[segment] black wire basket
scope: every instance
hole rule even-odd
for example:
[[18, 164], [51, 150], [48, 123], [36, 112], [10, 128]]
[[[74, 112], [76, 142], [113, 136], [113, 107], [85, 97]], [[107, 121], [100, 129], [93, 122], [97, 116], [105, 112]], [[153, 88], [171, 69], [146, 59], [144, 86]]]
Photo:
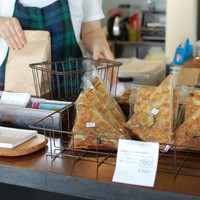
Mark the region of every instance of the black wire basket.
[[119, 67], [123, 64], [121, 62], [117, 62], [108, 60], [94, 60], [91, 58], [78, 58], [74, 59], [70, 59], [66, 61], [54, 62], [50, 62], [52, 63], [47, 62], [35, 63], [29, 65], [32, 70], [33, 76], [36, 93], [36, 97], [44, 98], [52, 100], [69, 101], [75, 101], [80, 93], [81, 91], [81, 87], [82, 77], [86, 71], [91, 71], [95, 69], [114, 96], [116, 95], [117, 82], [113, 80], [118, 76]]

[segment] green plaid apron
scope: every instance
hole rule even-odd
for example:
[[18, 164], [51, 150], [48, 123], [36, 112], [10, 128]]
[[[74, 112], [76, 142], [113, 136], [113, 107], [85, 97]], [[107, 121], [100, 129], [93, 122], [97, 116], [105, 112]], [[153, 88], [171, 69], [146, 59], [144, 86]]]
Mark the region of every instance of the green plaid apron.
[[0, 91], [3, 91], [4, 90], [4, 86], [5, 72], [5, 67], [7, 60], [7, 55], [4, 61], [0, 67]]
[[[49, 31], [51, 36], [51, 40], [52, 62], [63, 61], [67, 60], [70, 58], [77, 58], [82, 57], [81, 51], [77, 43], [75, 36], [71, 19], [69, 5], [67, 0], [59, 0], [47, 6], [42, 8], [32, 7], [25, 7], [17, 0], [15, 4], [14, 17], [18, 18], [23, 30], [45, 30]], [[0, 77], [1, 83], [4, 78], [3, 73], [4, 75], [6, 60], [5, 58], [4, 66], [1, 67]], [[67, 64], [64, 68], [65, 72], [69, 70]], [[64, 70], [62, 69], [55, 68], [59, 71]], [[54, 66], [51, 67], [54, 68]]]

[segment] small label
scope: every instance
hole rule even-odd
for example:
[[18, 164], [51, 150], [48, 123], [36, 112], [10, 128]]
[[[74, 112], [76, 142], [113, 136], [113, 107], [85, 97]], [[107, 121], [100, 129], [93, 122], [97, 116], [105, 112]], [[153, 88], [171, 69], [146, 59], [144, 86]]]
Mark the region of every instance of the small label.
[[87, 122], [86, 127], [95, 127], [95, 123], [91, 122], [89, 123], [88, 124]]
[[158, 109], [154, 108], [153, 108], [151, 112], [152, 114], [157, 115], [159, 111]]
[[165, 149], [164, 147], [164, 152], [168, 152], [170, 149], [170, 145], [166, 145]]

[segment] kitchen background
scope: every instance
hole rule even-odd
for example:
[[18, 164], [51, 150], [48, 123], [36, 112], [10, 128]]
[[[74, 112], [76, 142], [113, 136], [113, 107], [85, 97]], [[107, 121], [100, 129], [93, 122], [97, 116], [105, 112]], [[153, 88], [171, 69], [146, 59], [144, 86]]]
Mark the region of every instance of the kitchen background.
[[[131, 4], [130, 13], [134, 13], [135, 11], [142, 10], [146, 10], [147, 8], [147, 0], [125, 0], [127, 1], [121, 0], [103, 0], [103, 7], [104, 13], [106, 18], [104, 19], [103, 24], [105, 25], [106, 22], [108, 18], [108, 10], [113, 9], [111, 8], [116, 8], [121, 4]], [[166, 0], [154, 0], [155, 10], [164, 11], [166, 10]]]
[[166, 28], [164, 46], [166, 58], [171, 62], [173, 59], [175, 51], [177, 47], [185, 38], [189, 38], [191, 44], [195, 46], [196, 42], [199, 38], [199, 10], [200, 4], [198, 0], [125, 0], [127, 1], [121, 0], [103, 0], [103, 7], [105, 18], [102, 22], [102, 26], [106, 27], [109, 17], [109, 11], [113, 9], [118, 8], [119, 5], [124, 4], [130, 4], [129, 14], [131, 15], [136, 12], [139, 14], [139, 18], [141, 21], [141, 16], [142, 10], [147, 10], [148, 6], [147, 2], [153, 2], [154, 7], [156, 11], [166, 11]]

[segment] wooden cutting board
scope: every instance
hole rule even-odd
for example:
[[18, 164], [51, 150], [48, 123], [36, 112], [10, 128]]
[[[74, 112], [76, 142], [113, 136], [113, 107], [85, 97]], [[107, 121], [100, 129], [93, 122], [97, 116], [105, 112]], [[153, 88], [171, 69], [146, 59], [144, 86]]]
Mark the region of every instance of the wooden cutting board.
[[45, 136], [41, 134], [37, 134], [37, 135], [24, 143], [12, 149], [8, 148], [0, 148], [0, 156], [4, 156], [11, 157], [20, 156], [29, 154], [39, 150], [44, 147], [47, 143], [48, 139], [44, 137]]

